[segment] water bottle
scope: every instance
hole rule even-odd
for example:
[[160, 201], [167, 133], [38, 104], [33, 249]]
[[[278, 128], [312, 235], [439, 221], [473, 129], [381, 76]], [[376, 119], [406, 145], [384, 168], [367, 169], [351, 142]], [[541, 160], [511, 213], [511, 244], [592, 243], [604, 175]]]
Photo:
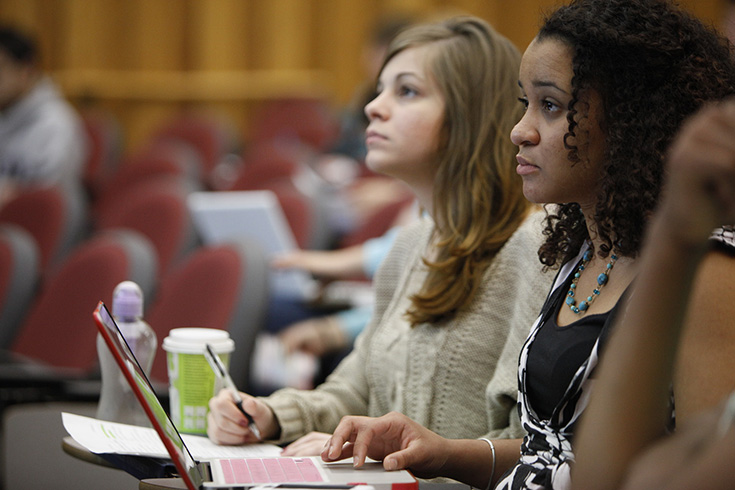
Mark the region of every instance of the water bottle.
[[[136, 398], [123, 374], [101, 335], [97, 336], [97, 349], [100, 366], [102, 384], [97, 413], [97, 419], [142, 426], [150, 426], [149, 420]], [[112, 314], [122, 334], [146, 375], [150, 374], [157, 346], [156, 332], [142, 319], [143, 309], [143, 295], [139, 286], [131, 281], [123, 281], [113, 290]]]

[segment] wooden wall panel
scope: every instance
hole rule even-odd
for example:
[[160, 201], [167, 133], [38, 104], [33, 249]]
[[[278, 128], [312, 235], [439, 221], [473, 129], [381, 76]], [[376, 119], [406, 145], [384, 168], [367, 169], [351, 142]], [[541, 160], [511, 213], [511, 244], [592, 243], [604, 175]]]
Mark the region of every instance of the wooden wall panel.
[[248, 2], [240, 0], [212, 0], [205, 2], [192, 2], [187, 16], [186, 33], [185, 40], [187, 44], [186, 51], [188, 53], [187, 66], [192, 69], [201, 70], [243, 70], [248, 66], [249, 40], [248, 34], [250, 23]]
[[371, 29], [376, 21], [377, 12], [374, 6], [375, 2], [370, 0], [355, 0], [349, 3], [341, 0], [325, 0], [317, 3], [315, 19], [318, 23], [317, 36], [315, 44], [316, 61], [319, 68], [328, 72], [332, 81], [334, 99], [346, 104], [352, 97], [356, 87], [368, 76], [364, 67], [362, 51]]
[[131, 20], [120, 7], [120, 3], [109, 0], [100, 0], [92, 3], [82, 0], [67, 0], [65, 8], [60, 9], [57, 21], [59, 30], [59, 45], [64, 48], [59, 53], [61, 58], [56, 69], [67, 70], [97, 69], [102, 70], [128, 69], [134, 67], [128, 63], [134, 52], [124, 34]]
[[306, 69], [311, 58], [311, 50], [312, 46], [310, 31], [313, 26], [312, 10], [312, 2], [305, 0], [270, 0], [257, 3], [258, 8], [254, 10], [255, 15], [254, 23], [251, 27], [256, 36], [253, 43], [253, 68], [270, 69]]
[[150, 1], [118, 2], [129, 5], [131, 18], [123, 38], [117, 40], [119, 49], [127, 50], [133, 54], [133, 59], [129, 59], [131, 68], [138, 70], [187, 70], [185, 50], [190, 33], [185, 30], [186, 25], [185, 18], [189, 3], [178, 0], [154, 0]]
[[35, 29], [40, 16], [40, 7], [39, 2], [24, 0], [3, 0], [0, 4], [0, 21], [10, 23], [26, 29]]
[[[336, 107], [347, 103], [366, 74], [361, 58], [362, 47], [375, 22], [385, 16], [407, 12], [419, 17], [444, 12], [462, 12], [477, 15], [487, 20], [523, 50], [534, 36], [543, 11], [558, 4], [562, 0], [0, 0], [0, 21], [15, 23], [37, 32], [43, 55], [43, 66], [57, 78], [71, 100], [79, 105], [94, 102], [114, 112], [123, 121], [130, 145], [141, 144], [150, 128], [176, 110], [189, 107], [222, 111], [246, 127], [252, 110], [261, 101], [288, 93], [315, 94], [328, 97]], [[681, 0], [682, 4], [707, 21], [719, 26], [726, 0]]]
[[543, 17], [544, 12], [560, 3], [559, 0], [516, 0], [512, 2], [502, 2], [503, 6], [496, 11], [497, 19], [494, 23], [500, 32], [509, 38], [523, 52], [537, 32]]

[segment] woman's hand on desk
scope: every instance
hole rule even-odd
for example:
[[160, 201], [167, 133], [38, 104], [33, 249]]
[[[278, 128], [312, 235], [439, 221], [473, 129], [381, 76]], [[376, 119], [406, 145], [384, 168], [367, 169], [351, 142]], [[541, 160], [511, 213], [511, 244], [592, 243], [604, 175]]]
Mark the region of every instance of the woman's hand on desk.
[[376, 460], [383, 460], [383, 466], [387, 470], [409, 469], [418, 477], [431, 478], [442, 474], [447, 461], [447, 440], [400, 413], [393, 412], [377, 418], [349, 416], [343, 418], [320, 455], [324, 461], [334, 461], [353, 456], [355, 467], [363, 466], [366, 456]]
[[316, 432], [310, 432], [310, 433], [298, 439], [285, 447], [281, 455], [284, 456], [294, 457], [319, 456], [324, 448], [327, 441], [330, 439], [331, 435], [326, 433]]
[[[248, 427], [248, 421], [235, 404], [229, 390], [223, 389], [214, 397], [210, 399], [207, 429], [208, 436], [215, 443], [225, 445], [236, 445], [261, 442]], [[261, 401], [242, 392], [240, 394], [243, 400], [243, 409], [250, 414], [261, 433], [263, 440], [275, 438], [279, 431], [279, 426], [271, 409]]]

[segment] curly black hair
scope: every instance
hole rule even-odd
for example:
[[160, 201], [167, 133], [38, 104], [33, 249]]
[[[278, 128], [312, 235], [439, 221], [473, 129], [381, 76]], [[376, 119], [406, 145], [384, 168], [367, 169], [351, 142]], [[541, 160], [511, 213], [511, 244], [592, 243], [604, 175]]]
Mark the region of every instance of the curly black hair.
[[[584, 117], [580, 95], [591, 89], [600, 95], [603, 107], [602, 126], [606, 134], [604, 172], [594, 218], [596, 229], [603, 243], [597, 253], [605, 258], [614, 248], [619, 255], [635, 257], [640, 248], [645, 225], [658, 199], [663, 178], [665, 157], [668, 146], [684, 119], [708, 101], [718, 100], [735, 93], [735, 61], [731, 44], [713, 29], [667, 0], [574, 0], [548, 16], [537, 37], [558, 39], [570, 46], [573, 54], [572, 98], [567, 117], [569, 125], [565, 142], [572, 164], [579, 159], [577, 148], [566, 143], [579, 128], [580, 117]], [[541, 261], [548, 267], [557, 266], [573, 258], [589, 235], [578, 203], [566, 203], [554, 208], [548, 207], [545, 233], [547, 238], [539, 253]]]

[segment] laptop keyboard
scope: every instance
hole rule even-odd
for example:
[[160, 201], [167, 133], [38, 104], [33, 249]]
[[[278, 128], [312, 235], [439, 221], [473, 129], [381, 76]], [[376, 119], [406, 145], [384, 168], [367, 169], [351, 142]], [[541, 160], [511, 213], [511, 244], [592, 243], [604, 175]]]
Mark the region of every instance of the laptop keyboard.
[[306, 458], [244, 458], [218, 460], [225, 476], [225, 483], [242, 484], [287, 483], [316, 483], [324, 481], [313, 460]]

